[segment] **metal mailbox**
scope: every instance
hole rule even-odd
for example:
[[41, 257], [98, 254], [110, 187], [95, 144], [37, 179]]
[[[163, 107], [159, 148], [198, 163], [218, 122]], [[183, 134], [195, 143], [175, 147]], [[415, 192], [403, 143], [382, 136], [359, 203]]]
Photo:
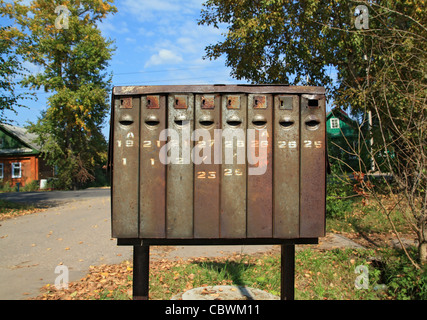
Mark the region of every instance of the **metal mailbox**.
[[321, 87], [296, 87], [280, 85], [186, 85], [180, 86], [140, 86], [114, 87], [112, 99], [109, 160], [112, 177], [112, 236], [118, 239], [120, 244], [162, 244], [185, 243], [190, 244], [243, 243], [314, 243], [325, 234], [326, 165], [325, 90]]

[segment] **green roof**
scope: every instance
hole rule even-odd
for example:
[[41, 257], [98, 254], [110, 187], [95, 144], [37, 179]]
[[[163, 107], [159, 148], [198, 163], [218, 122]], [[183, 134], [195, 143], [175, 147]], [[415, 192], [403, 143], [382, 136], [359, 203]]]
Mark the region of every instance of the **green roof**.
[[3, 141], [3, 145], [0, 145], [0, 155], [6, 155], [29, 154], [36, 154], [40, 153], [40, 146], [34, 141], [37, 139], [37, 135], [30, 133], [27, 129], [7, 124], [0, 124], [0, 138], [4, 139]]

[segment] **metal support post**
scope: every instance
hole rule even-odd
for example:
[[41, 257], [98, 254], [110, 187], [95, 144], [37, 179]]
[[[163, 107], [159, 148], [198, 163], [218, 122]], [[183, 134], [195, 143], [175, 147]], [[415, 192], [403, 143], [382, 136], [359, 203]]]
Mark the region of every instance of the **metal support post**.
[[282, 245], [281, 248], [281, 300], [294, 300], [295, 288], [295, 244], [289, 245]]
[[134, 246], [133, 257], [133, 300], [148, 300], [149, 292], [149, 245], [141, 245], [139, 246]]

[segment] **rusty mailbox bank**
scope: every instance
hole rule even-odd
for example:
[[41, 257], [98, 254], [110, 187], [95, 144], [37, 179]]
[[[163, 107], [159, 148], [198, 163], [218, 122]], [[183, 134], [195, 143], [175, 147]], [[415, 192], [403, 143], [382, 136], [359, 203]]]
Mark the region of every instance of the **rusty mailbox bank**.
[[314, 243], [325, 234], [326, 162], [325, 91], [323, 87], [305, 87], [278, 85], [178, 85], [174, 86], [137, 86], [115, 87], [113, 91], [110, 138], [110, 163], [112, 175], [112, 235], [120, 245], [202, 244], [283, 244]]

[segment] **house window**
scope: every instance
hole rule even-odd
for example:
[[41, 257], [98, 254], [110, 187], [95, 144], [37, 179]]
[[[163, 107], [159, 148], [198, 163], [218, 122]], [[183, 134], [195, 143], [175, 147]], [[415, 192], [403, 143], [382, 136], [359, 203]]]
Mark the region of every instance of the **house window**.
[[340, 127], [339, 123], [339, 119], [335, 118], [331, 118], [330, 125], [332, 130], [333, 129], [339, 129]]
[[0, 179], [3, 179], [4, 177], [4, 164], [2, 163], [0, 163]]
[[19, 162], [16, 162], [12, 163], [12, 178], [21, 178], [22, 171], [21, 170], [21, 163]]

